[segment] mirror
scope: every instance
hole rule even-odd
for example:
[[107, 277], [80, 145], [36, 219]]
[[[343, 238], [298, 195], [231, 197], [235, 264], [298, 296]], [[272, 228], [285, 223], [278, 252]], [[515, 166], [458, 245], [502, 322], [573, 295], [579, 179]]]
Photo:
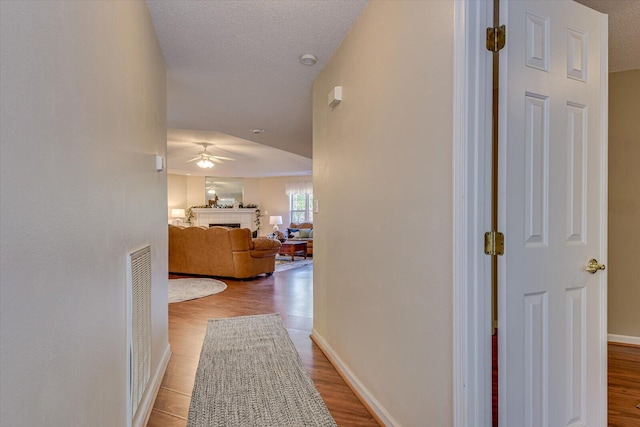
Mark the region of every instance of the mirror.
[[243, 203], [243, 178], [229, 178], [205, 177], [205, 199], [210, 206], [225, 207], [233, 207], [234, 205]]

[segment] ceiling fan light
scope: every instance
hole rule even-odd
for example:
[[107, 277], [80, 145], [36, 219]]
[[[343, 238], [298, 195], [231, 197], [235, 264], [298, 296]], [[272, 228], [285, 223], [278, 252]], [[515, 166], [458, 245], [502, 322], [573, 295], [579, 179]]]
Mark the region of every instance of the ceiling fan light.
[[203, 168], [212, 168], [214, 165], [214, 163], [207, 159], [200, 159], [196, 164], [198, 167]]

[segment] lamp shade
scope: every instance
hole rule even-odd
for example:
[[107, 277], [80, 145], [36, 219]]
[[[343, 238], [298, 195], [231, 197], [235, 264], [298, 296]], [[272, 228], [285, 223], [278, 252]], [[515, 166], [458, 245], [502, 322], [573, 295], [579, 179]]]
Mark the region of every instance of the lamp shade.
[[269, 224], [275, 226], [273, 227], [274, 233], [278, 231], [279, 231], [278, 224], [282, 224], [282, 216], [270, 216], [269, 219]]
[[278, 225], [282, 224], [282, 216], [270, 216], [269, 220], [269, 224], [272, 225]]
[[183, 218], [186, 216], [185, 213], [185, 209], [172, 209], [171, 212], [171, 217], [174, 218]]

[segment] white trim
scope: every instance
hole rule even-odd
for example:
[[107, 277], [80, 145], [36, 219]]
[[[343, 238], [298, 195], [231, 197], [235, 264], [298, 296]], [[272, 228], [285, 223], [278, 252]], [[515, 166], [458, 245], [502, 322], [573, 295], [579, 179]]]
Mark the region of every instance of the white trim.
[[466, 416], [466, 393], [465, 389], [468, 359], [466, 322], [467, 318], [465, 291], [467, 286], [466, 277], [466, 269], [467, 263], [466, 256], [468, 244], [466, 224], [467, 202], [465, 197], [466, 191], [467, 161], [465, 139], [467, 132], [467, 121], [466, 111], [467, 99], [466, 76], [468, 71], [466, 67], [466, 59], [467, 49], [465, 41], [466, 30], [465, 19], [466, 5], [464, 1], [456, 0], [454, 6], [454, 69], [453, 92], [453, 217], [453, 262], [453, 386], [453, 427], [467, 427]]
[[[601, 163], [600, 220], [600, 256], [606, 264], [608, 257], [608, 84], [608, 15], [602, 13], [601, 20], [600, 54], [601, 104], [601, 148], [600, 159]], [[594, 403], [599, 406], [599, 418], [595, 425], [607, 425], [608, 411], [608, 352], [607, 343], [608, 321], [608, 274], [601, 274], [600, 279], [600, 312], [602, 316], [599, 327], [600, 346], [600, 397], [599, 401]]]
[[133, 427], [141, 427], [146, 426], [154, 406], [155, 400], [164, 376], [172, 353], [169, 345], [167, 343], [167, 346], [160, 362], [155, 372], [149, 380], [144, 394], [140, 402], [132, 423]]
[[491, 375], [490, 258], [484, 255], [482, 239], [484, 232], [489, 230], [490, 220], [490, 188], [491, 100], [491, 54], [485, 49], [483, 34], [492, 16], [492, 3], [487, 0], [458, 0], [455, 4], [454, 14], [453, 169], [453, 388], [453, 411], [454, 427], [491, 427]]
[[614, 334], [608, 334], [608, 342], [615, 343], [626, 344], [640, 346], [640, 337], [631, 336], [627, 336]]
[[[500, 142], [498, 150], [498, 191], [499, 195], [498, 212], [498, 229], [505, 233], [510, 232], [507, 228], [507, 213], [506, 206], [508, 202], [506, 196], [507, 184], [506, 179], [507, 161], [506, 163], [508, 145], [506, 120], [508, 107], [507, 96], [507, 85], [508, 71], [507, 66], [509, 58], [508, 45], [501, 51], [499, 69], [499, 80], [498, 84], [501, 89], [498, 95], [499, 109], [498, 113], [499, 119], [498, 138]], [[505, 425], [507, 417], [506, 391], [508, 366], [507, 365], [507, 341], [506, 337], [507, 325], [506, 312], [507, 314], [506, 291], [507, 287], [504, 280], [498, 280], [498, 317], [499, 321], [498, 336], [498, 350], [499, 372], [503, 373], [498, 375], [498, 425]], [[509, 253], [507, 249], [503, 256], [498, 257], [498, 278], [506, 278], [506, 267], [509, 260]], [[508, 16], [509, 0], [500, 0], [500, 23], [509, 28]]]
[[312, 333], [313, 339], [321, 346], [322, 350], [331, 361], [337, 371], [339, 371], [344, 378], [366, 403], [369, 407], [384, 424], [386, 426], [397, 426], [401, 425], [398, 421], [393, 418], [385, 408], [381, 405], [379, 401], [374, 398], [372, 393], [366, 388], [358, 378], [337, 354], [320, 334], [313, 328]]

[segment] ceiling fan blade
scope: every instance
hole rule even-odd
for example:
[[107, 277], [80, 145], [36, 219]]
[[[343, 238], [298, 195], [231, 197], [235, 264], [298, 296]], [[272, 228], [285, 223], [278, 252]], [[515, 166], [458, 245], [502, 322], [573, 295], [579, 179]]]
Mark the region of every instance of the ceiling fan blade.
[[[208, 160], [212, 162], [217, 164], [221, 164], [225, 161], [235, 161], [235, 159], [230, 157], [216, 156], [206, 150], [208, 147], [213, 146], [213, 148], [217, 148], [214, 144], [202, 142], [195, 143], [203, 147], [203, 151], [199, 153], [197, 157], [194, 158], [187, 161], [187, 163], [202, 160]], [[225, 149], [221, 151], [226, 151]]]
[[221, 145], [218, 145], [212, 144], [211, 148], [213, 149], [211, 150], [218, 150], [226, 153], [233, 154], [237, 154], [238, 152], [238, 150], [231, 150], [223, 148], [221, 148]]

